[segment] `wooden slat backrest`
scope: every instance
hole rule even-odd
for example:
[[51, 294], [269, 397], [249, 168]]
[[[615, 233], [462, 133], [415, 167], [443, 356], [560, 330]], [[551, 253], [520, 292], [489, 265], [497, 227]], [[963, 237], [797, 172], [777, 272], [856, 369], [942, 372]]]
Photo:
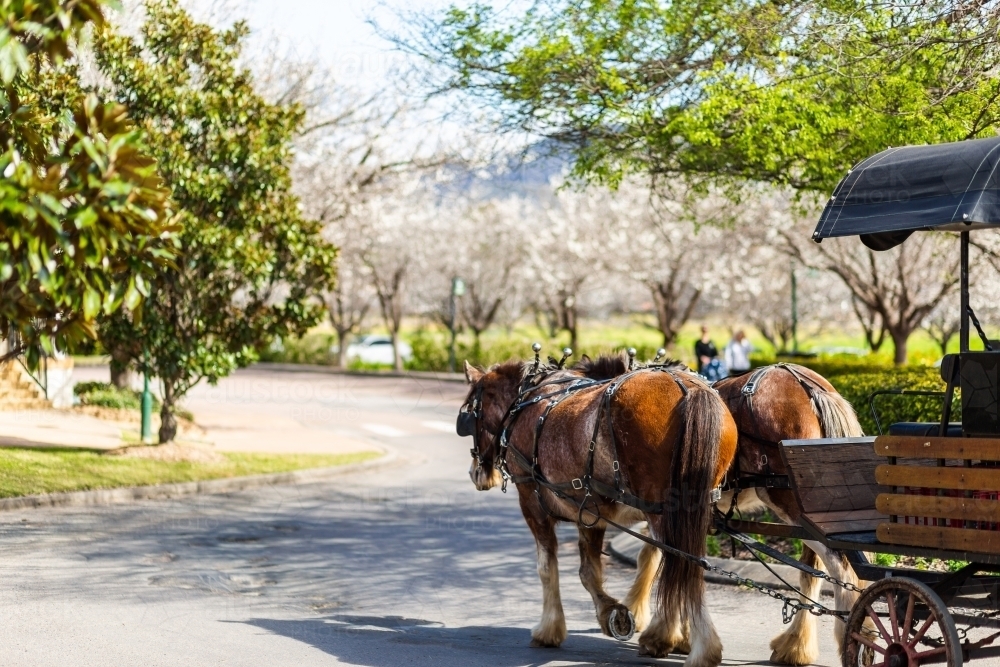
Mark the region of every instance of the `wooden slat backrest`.
[[968, 468], [953, 466], [945, 467], [912, 466], [900, 465], [879, 465], [876, 469], [876, 481], [885, 486], [898, 486], [939, 489], [947, 489], [977, 491], [1000, 491], [1000, 468]]
[[873, 447], [874, 452], [887, 461], [876, 468], [876, 481], [889, 487], [892, 492], [879, 495], [876, 502], [878, 510], [891, 519], [878, 525], [877, 536], [881, 542], [930, 548], [993, 554], [1000, 553], [1000, 531], [995, 530], [1000, 522], [1000, 503], [995, 496], [1000, 489], [1000, 467], [994, 467], [1000, 460], [1000, 439], [909, 436], [878, 436]]
[[875, 439], [875, 452], [880, 456], [886, 457], [965, 460], [990, 461], [1000, 461], [1000, 439], [986, 438], [954, 438], [911, 436], [880, 436]]
[[927, 496], [903, 494], [879, 494], [876, 503], [878, 511], [885, 515], [958, 519], [964, 521], [979, 521], [1000, 524], [1000, 502], [990, 499], [941, 496]]
[[877, 536], [880, 541], [889, 544], [917, 546], [930, 549], [942, 549], [953, 551], [992, 554], [1000, 553], [1000, 531], [993, 531], [957, 528], [899, 524], [886, 522], [879, 525], [877, 529]]
[[807, 440], [787, 440], [782, 442], [781, 452], [804, 514], [814, 514], [875, 509], [876, 496], [887, 489], [878, 486], [875, 479], [875, 468], [885, 460], [875, 454], [873, 446], [874, 437]]

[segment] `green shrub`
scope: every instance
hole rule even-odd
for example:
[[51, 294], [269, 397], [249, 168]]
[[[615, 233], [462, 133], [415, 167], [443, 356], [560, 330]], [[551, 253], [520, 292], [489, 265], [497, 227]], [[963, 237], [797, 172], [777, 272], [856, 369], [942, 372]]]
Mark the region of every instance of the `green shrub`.
[[[120, 389], [109, 383], [99, 382], [81, 382], [74, 385], [74, 394], [78, 397], [82, 405], [90, 405], [116, 409], [141, 410], [141, 392], [130, 389]], [[154, 394], [153, 399], [153, 412], [160, 411], [160, 400]]]
[[384, 364], [373, 362], [366, 362], [357, 357], [350, 359], [347, 363], [347, 369], [354, 371], [379, 371], [390, 370], [393, 368], [391, 364]]
[[[478, 346], [466, 336], [460, 336], [456, 342], [456, 370], [461, 371], [465, 360], [474, 365], [486, 367], [496, 363], [513, 359], [530, 360], [534, 354], [531, 349], [532, 339], [514, 336], [499, 338], [484, 337]], [[425, 330], [419, 330], [407, 339], [413, 350], [413, 357], [407, 364], [407, 369], [425, 371], [446, 371], [448, 367], [448, 333]], [[636, 359], [643, 362], [652, 360], [656, 356], [657, 347], [653, 345], [609, 342], [602, 342], [575, 350], [570, 363], [578, 359], [584, 354], [594, 356], [605, 353], [615, 353], [634, 346], [637, 351]], [[543, 358], [550, 356], [557, 358], [561, 357], [559, 342], [545, 341], [542, 353]]]
[[292, 338], [284, 340], [278, 340], [259, 354], [261, 361], [285, 363], [293, 363], [323, 365], [332, 365], [335, 361], [335, 355], [330, 351], [336, 343], [336, 336], [331, 333], [308, 333], [300, 338]]
[[835, 355], [820, 355], [813, 357], [778, 356], [761, 354], [751, 356], [751, 363], [755, 367], [781, 362], [792, 363], [807, 367], [827, 378], [848, 373], [876, 373], [893, 370], [895, 367], [888, 361], [876, 355], [858, 356], [841, 354]]
[[[828, 381], [854, 406], [865, 432], [869, 434], [877, 434], [878, 430], [869, 405], [869, 395], [878, 390], [920, 390], [945, 391], [946, 385], [940, 378], [939, 369], [931, 367], [904, 367], [883, 369], [876, 372], [844, 373], [827, 376]], [[883, 431], [892, 423], [906, 421], [936, 422], [941, 420], [942, 399], [938, 397], [882, 395], [876, 398], [876, 406]], [[952, 407], [952, 421], [960, 421], [960, 401], [956, 389], [956, 397]]]
[[[456, 370], [461, 372], [465, 361], [478, 366], [488, 367], [493, 364], [511, 359], [530, 359], [532, 354], [530, 342], [516, 338], [484, 339], [478, 344], [461, 336], [456, 342]], [[447, 371], [449, 356], [447, 333], [419, 330], [407, 339], [413, 349], [413, 356], [407, 364], [407, 369], [423, 371]], [[557, 349], [549, 347], [544, 353], [555, 354]]]
[[[409, 340], [412, 350], [412, 357], [407, 364], [407, 369], [423, 371], [447, 371], [449, 358], [447, 344], [432, 333], [425, 331], [417, 331]], [[456, 349], [456, 355], [459, 367], [463, 358]]]

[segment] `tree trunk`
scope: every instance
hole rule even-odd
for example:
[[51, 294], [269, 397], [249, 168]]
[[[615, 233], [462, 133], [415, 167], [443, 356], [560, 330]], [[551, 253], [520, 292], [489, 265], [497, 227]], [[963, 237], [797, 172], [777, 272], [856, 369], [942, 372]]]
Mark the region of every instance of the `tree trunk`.
[[905, 332], [901, 330], [892, 330], [889, 332], [895, 347], [894, 360], [895, 366], [904, 366], [907, 362], [907, 344], [910, 332]]
[[866, 338], [872, 353], [877, 353], [885, 341], [885, 331], [883, 328], [876, 337], [873, 332], [866, 332]]
[[474, 341], [473, 346], [472, 355], [475, 361], [474, 363], [479, 364], [483, 363], [482, 360], [481, 335], [481, 330], [473, 328]]
[[110, 366], [110, 370], [111, 384], [119, 389], [127, 389], [131, 387], [132, 374], [131, 370], [128, 366], [122, 367], [118, 366], [116, 363], [112, 362]]
[[113, 350], [111, 353], [110, 369], [111, 383], [119, 389], [128, 389], [131, 385], [132, 373], [129, 364], [130, 360], [128, 354], [122, 350]]
[[393, 366], [395, 371], [403, 371], [403, 361], [399, 351], [399, 338], [397, 330], [392, 330], [390, 333], [393, 349]]
[[338, 349], [335, 363], [337, 368], [344, 368], [346, 364], [347, 332], [336, 329], [338, 344]]
[[165, 382], [164, 385], [164, 394], [162, 398], [161, 411], [161, 424], [159, 430], [159, 444], [167, 444], [175, 439], [177, 432], [177, 422], [174, 413], [174, 403], [175, 399], [174, 394], [173, 387]]

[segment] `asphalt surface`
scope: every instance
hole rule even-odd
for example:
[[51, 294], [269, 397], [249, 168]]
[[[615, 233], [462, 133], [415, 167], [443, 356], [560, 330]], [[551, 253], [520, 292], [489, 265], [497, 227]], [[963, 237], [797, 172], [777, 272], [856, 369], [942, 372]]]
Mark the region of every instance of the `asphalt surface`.
[[[590, 598], [579, 583], [575, 528], [561, 528], [560, 572], [569, 636], [561, 649], [529, 649], [530, 630], [540, 615], [541, 592], [535, 570], [534, 544], [511, 493], [476, 492], [467, 476], [469, 442], [449, 432], [465, 390], [460, 384], [427, 380], [375, 379], [248, 369], [212, 388], [197, 388], [187, 405], [199, 416], [214, 406], [230, 416], [244, 412], [249, 419], [297, 420], [336, 436], [374, 439], [400, 454], [389, 466], [317, 484], [267, 487], [238, 493], [94, 508], [25, 510], [0, 514], [0, 665], [52, 666], [119, 665], [355, 665], [378, 667], [410, 665], [475, 666], [681, 664], [683, 655], [657, 661], [638, 657], [636, 642], [618, 643], [600, 634]], [[708, 588], [710, 608], [725, 646], [726, 665], [767, 664], [769, 639], [781, 631], [780, 604], [757, 593], [714, 584]], [[607, 590], [623, 597], [634, 571], [608, 561]], [[821, 620], [822, 665], [837, 665], [830, 621]]]

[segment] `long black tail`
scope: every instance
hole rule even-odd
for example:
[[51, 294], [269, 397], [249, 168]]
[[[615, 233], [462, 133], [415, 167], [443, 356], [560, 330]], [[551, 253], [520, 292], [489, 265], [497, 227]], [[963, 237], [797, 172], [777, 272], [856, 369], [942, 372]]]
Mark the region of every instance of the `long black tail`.
[[[726, 408], [716, 393], [707, 385], [698, 384], [691, 387], [681, 406], [684, 429], [682, 440], [674, 448], [669, 487], [663, 515], [659, 518], [660, 538], [668, 544], [694, 556], [704, 556], [706, 534], [712, 514], [711, 491], [713, 487]], [[659, 582], [659, 596], [664, 618], [670, 618], [670, 612], [678, 613], [700, 603], [704, 594], [703, 572], [696, 563], [665, 553]]]

